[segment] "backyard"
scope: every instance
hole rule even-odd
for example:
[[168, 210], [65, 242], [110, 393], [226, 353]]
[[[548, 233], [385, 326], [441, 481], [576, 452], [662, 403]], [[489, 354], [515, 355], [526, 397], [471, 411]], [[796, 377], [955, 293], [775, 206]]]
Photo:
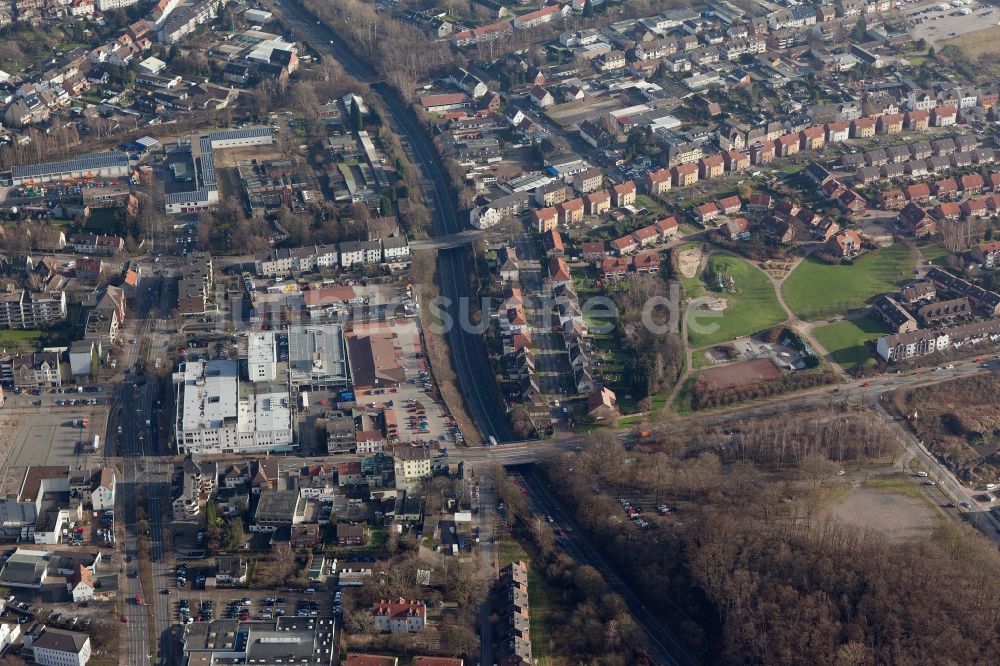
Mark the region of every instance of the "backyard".
[[685, 284], [689, 297], [702, 295], [713, 302], [695, 310], [688, 310], [688, 337], [693, 347], [702, 347], [764, 331], [784, 321], [786, 316], [775, 295], [773, 286], [762, 272], [741, 258], [727, 253], [718, 253], [711, 256], [702, 279], [708, 286], [708, 292], [703, 294]]
[[865, 343], [887, 333], [875, 318], [869, 315], [855, 320], [847, 320], [819, 327], [812, 331], [816, 338], [830, 354], [832, 360], [842, 366], [845, 370], [849, 370], [860, 364], [864, 364], [872, 356], [865, 347]]
[[874, 251], [852, 264], [828, 264], [810, 256], [801, 262], [784, 283], [783, 294], [786, 303], [793, 312], [802, 319], [816, 319], [845, 312], [862, 307], [873, 297], [896, 289], [900, 283], [913, 275], [911, 251], [899, 243]]

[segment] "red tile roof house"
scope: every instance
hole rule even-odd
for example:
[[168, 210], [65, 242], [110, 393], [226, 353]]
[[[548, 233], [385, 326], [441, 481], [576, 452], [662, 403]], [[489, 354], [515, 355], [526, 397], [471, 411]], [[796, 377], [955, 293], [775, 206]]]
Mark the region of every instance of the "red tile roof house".
[[636, 241], [640, 247], [645, 247], [657, 240], [659, 235], [654, 226], [647, 226], [637, 230], [632, 234]]
[[826, 141], [824, 128], [819, 126], [805, 128], [799, 132], [800, 143], [800, 149], [805, 150], [817, 150], [823, 147]]
[[542, 240], [547, 254], [554, 254], [560, 256], [564, 254], [565, 248], [561, 235], [557, 230], [552, 230], [545, 234]]
[[606, 212], [610, 209], [610, 202], [611, 200], [610, 193], [606, 190], [597, 191], [583, 196], [583, 200], [585, 207], [585, 211], [587, 215], [597, 215]]
[[667, 237], [675, 235], [679, 228], [677, 220], [672, 215], [670, 217], [659, 220], [653, 224], [656, 229], [660, 237], [665, 240]]
[[961, 204], [961, 211], [963, 216], [967, 218], [982, 217], [989, 214], [986, 198], [982, 197], [978, 197], [967, 200]]
[[898, 217], [899, 224], [908, 230], [910, 234], [917, 238], [930, 235], [936, 232], [936, 221], [923, 209], [911, 202], [909, 203], [899, 212]]
[[851, 126], [851, 134], [852, 138], [866, 138], [874, 136], [876, 122], [875, 118], [866, 117], [853, 120]]
[[884, 210], [900, 210], [906, 204], [906, 198], [902, 191], [898, 189], [891, 189], [883, 192], [879, 194], [879, 201]]
[[860, 252], [862, 244], [860, 236], [855, 230], [847, 230], [833, 237], [828, 241], [827, 246], [835, 255], [845, 258], [853, 258]]
[[439, 94], [420, 97], [420, 103], [428, 113], [440, 113], [457, 109], [468, 108], [471, 106], [471, 100], [463, 93], [455, 93], [451, 94]]
[[659, 271], [661, 263], [661, 258], [659, 252], [647, 252], [638, 254], [633, 257], [632, 264], [635, 271], [640, 274], [651, 273], [655, 273]]
[[961, 209], [958, 203], [952, 202], [943, 202], [945, 203], [940, 203], [933, 208], [933, 214], [936, 219], [940, 221], [945, 220], [958, 220], [961, 216]]
[[424, 628], [426, 617], [426, 606], [420, 600], [405, 600], [401, 598], [396, 601], [382, 600], [373, 604], [371, 610], [375, 623], [375, 627], [378, 631], [395, 633], [408, 632], [418, 632]]
[[532, 340], [528, 330], [521, 330], [520, 332], [516, 333], [512, 336], [511, 345], [513, 353], [521, 349], [525, 349], [530, 350], [532, 346]]
[[714, 202], [709, 202], [694, 208], [694, 217], [702, 223], [706, 223], [717, 218], [722, 213]]
[[556, 285], [563, 284], [567, 284], [572, 282], [572, 277], [568, 266], [565, 260], [560, 257], [552, 257], [549, 262], [549, 280]]
[[615, 207], [621, 207], [631, 205], [635, 203], [636, 187], [633, 181], [630, 180], [623, 183], [617, 184], [612, 187], [612, 195]]
[[725, 215], [731, 215], [739, 212], [742, 208], [742, 202], [738, 196], [732, 195], [716, 201], [717, 206]]
[[795, 155], [799, 150], [800, 140], [798, 135], [787, 134], [777, 138], [777, 154], [784, 157]]
[[555, 207], [549, 207], [531, 211], [529, 216], [532, 224], [536, 229], [538, 233], [544, 233], [550, 230], [555, 229], [558, 223], [558, 213]]
[[584, 204], [582, 198], [577, 198], [561, 203], [556, 206], [560, 219], [563, 224], [577, 223], [583, 220], [584, 214]]
[[923, 131], [928, 128], [929, 116], [929, 112], [924, 110], [915, 110], [913, 111], [908, 111], [905, 115], [905, 121], [906, 129], [913, 131]]
[[745, 170], [750, 166], [750, 158], [748, 154], [734, 150], [726, 152], [722, 154], [727, 171], [734, 172]]
[[698, 168], [696, 164], [688, 164], [678, 165], [672, 168], [673, 187], [681, 187], [693, 185], [698, 181]]
[[932, 186], [932, 190], [935, 196], [939, 198], [946, 196], [955, 195], [958, 191], [958, 184], [954, 178], [946, 178], [935, 181]]
[[648, 172], [645, 177], [645, 186], [647, 191], [654, 195], [660, 195], [668, 191], [671, 187], [671, 175], [669, 170], [665, 169], [659, 169], [659, 170]]
[[628, 271], [631, 262], [627, 258], [621, 257], [607, 257], [601, 261], [600, 268], [601, 275], [606, 279], [620, 279], [625, 277]]
[[917, 183], [909, 185], [904, 188], [904, 192], [908, 200], [912, 202], [925, 202], [929, 201], [931, 197], [931, 193], [929, 185], [925, 183]]
[[972, 257], [978, 262], [982, 264], [988, 269], [993, 269], [1000, 265], [1000, 241], [992, 241], [988, 242], [982, 242], [972, 249]]
[[747, 208], [749, 212], [760, 214], [768, 211], [772, 205], [772, 199], [770, 195], [766, 194], [751, 194], [747, 203]]
[[931, 120], [930, 124], [935, 127], [944, 127], [954, 125], [957, 119], [957, 109], [953, 106], [943, 106], [934, 108], [931, 112]]
[[747, 230], [749, 226], [749, 222], [744, 218], [741, 217], [737, 218], [733, 218], [720, 225], [720, 230], [724, 237], [731, 241], [740, 240], [747, 238]]
[[902, 114], [896, 114], [885, 114], [878, 117], [876, 130], [877, 129], [878, 133], [890, 135], [902, 132], [904, 118]]
[[632, 235], [627, 235], [610, 242], [611, 244], [612, 250], [620, 256], [622, 256], [636, 249], [638, 245]]
[[991, 173], [988, 178], [989, 180], [989, 189], [994, 192], [1000, 193], [1000, 173]]
[[721, 155], [709, 155], [701, 159], [698, 163], [699, 171], [699, 175], [701, 179], [709, 179], [721, 177], [725, 171], [725, 162]]
[[606, 255], [605, 243], [602, 241], [597, 242], [586, 242], [582, 243], [582, 260], [589, 262], [601, 261]]
[[981, 193], [985, 185], [983, 177], [978, 174], [968, 174], [960, 177], [960, 183], [961, 191], [966, 195]]
[[826, 141], [829, 143], [838, 143], [848, 140], [850, 136], [850, 124], [846, 122], [841, 122], [837, 123], [830, 123], [826, 125]]
[[996, 212], [1000, 211], [1000, 195], [992, 195], [986, 198], [988, 208], [992, 211]]
[[756, 144], [751, 147], [750, 157], [753, 164], [758, 165], [770, 164], [775, 159], [776, 153], [776, 145], [774, 141], [765, 141], [760, 144]]

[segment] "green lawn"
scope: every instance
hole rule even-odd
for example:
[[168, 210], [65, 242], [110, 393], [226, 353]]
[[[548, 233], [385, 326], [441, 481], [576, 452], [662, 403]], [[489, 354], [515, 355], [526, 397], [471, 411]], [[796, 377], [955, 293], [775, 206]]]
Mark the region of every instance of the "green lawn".
[[938, 244], [920, 248], [925, 262], [937, 265], [944, 265], [945, 260], [953, 254]]
[[867, 316], [853, 321], [843, 321], [815, 328], [813, 332], [818, 342], [823, 345], [830, 354], [832, 359], [846, 369], [850, 369], [868, 360], [870, 356], [863, 343], [873, 340], [887, 333], [873, 316]]
[[787, 317], [778, 302], [771, 284], [762, 272], [739, 257], [726, 253], [717, 253], [709, 258], [709, 271], [723, 272], [733, 277], [732, 287], [719, 292], [714, 286], [706, 296], [725, 298], [728, 304], [727, 309], [718, 316], [705, 312], [700, 319], [704, 331], [697, 330], [696, 318], [688, 318], [688, 337], [693, 347], [702, 347], [754, 334], [772, 327], [784, 321]]
[[872, 252], [851, 265], [833, 265], [808, 257], [796, 268], [783, 284], [783, 295], [786, 303], [796, 315], [804, 319], [817, 319], [863, 307], [873, 297], [894, 289], [902, 282], [912, 276], [912, 259], [910, 250], [901, 244], [897, 244]]
[[0, 347], [9, 351], [16, 349], [27, 350], [37, 350], [43, 332], [36, 330], [14, 330], [0, 330]]

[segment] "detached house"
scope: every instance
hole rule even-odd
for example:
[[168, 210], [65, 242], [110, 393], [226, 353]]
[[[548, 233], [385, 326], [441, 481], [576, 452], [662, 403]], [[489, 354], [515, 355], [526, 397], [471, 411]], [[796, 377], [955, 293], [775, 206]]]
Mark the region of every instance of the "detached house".
[[659, 170], [648, 172], [645, 177], [645, 186], [648, 192], [654, 195], [662, 195], [671, 189], [671, 175], [669, 170], [665, 169], [659, 169]]
[[676, 187], [683, 187], [692, 185], [698, 182], [699, 174], [697, 165], [693, 164], [681, 164], [672, 168], [673, 185]]
[[630, 180], [623, 183], [617, 184], [612, 187], [612, 191], [613, 202], [616, 207], [622, 207], [634, 205], [636, 196], [636, 187], [633, 181]]
[[586, 215], [599, 215], [610, 211], [611, 195], [606, 189], [600, 191], [584, 195], [583, 199]]
[[373, 616], [375, 627], [378, 631], [394, 633], [417, 632], [423, 629], [426, 621], [426, 607], [422, 601], [399, 598], [397, 601], [382, 600], [373, 604], [371, 611]]
[[557, 209], [553, 207], [549, 207], [531, 211], [530, 215], [532, 226], [535, 227], [538, 233], [545, 233], [557, 228], [559, 217]]
[[556, 209], [559, 219], [564, 225], [582, 222], [584, 215], [584, 204], [582, 198], [576, 198], [556, 205]]
[[910, 202], [901, 209], [897, 218], [901, 226], [905, 228], [911, 235], [918, 238], [930, 235], [936, 232], [936, 221], [923, 209], [918, 206], [914, 203]]
[[884, 114], [877, 119], [876, 130], [879, 134], [891, 135], [901, 133], [903, 129], [904, 118], [902, 114], [894, 113], [896, 114]]
[[698, 163], [699, 175], [700, 179], [711, 179], [720, 177], [724, 174], [725, 168], [725, 162], [721, 155], [710, 155], [702, 158]]
[[864, 117], [853, 120], [851, 124], [851, 134], [852, 138], [869, 138], [875, 136], [875, 127], [876, 123], [875, 119], [868, 117]]
[[906, 129], [910, 131], [927, 131], [929, 124], [929, 119], [930, 115], [928, 111], [924, 110], [915, 110], [906, 112], [904, 119]]
[[930, 122], [931, 126], [938, 127], [945, 127], [955, 125], [957, 120], [957, 109], [953, 106], [944, 106], [935, 108], [931, 111]]
[[818, 150], [824, 147], [826, 141], [825, 132], [823, 127], [816, 126], [803, 129], [799, 134], [800, 142], [800, 148], [803, 150]]
[[748, 154], [733, 150], [722, 153], [723, 160], [725, 161], [726, 170], [730, 172], [736, 172], [744, 170], [748, 168], [750, 164], [750, 158]]
[[832, 237], [827, 244], [827, 248], [837, 256], [850, 259], [855, 257], [861, 252], [862, 243], [860, 235], [855, 230], [846, 230]]

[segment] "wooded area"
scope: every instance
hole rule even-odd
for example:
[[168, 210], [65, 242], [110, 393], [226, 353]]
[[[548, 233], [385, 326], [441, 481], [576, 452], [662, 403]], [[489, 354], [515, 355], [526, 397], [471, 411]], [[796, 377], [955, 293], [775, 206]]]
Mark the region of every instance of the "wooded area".
[[[703, 436], [697, 446], [667, 438], [641, 450], [628, 451], [607, 435], [597, 433], [580, 454], [560, 454], [545, 464], [552, 486], [576, 512], [578, 522], [645, 599], [647, 606], [660, 612], [677, 635], [704, 664], [847, 664], [976, 663], [990, 659], [1000, 646], [1000, 610], [994, 602], [1000, 589], [995, 573], [1000, 563], [996, 550], [968, 526], [950, 525], [918, 545], [891, 545], [876, 532], [860, 532], [835, 523], [822, 509], [827, 497], [843, 484], [836, 472], [845, 462], [861, 463], [882, 460], [895, 452], [895, 440], [863, 414], [831, 409], [734, 424], [718, 445]], [[666, 527], [643, 530], [624, 518], [617, 497], [663, 502], [672, 508]]]

